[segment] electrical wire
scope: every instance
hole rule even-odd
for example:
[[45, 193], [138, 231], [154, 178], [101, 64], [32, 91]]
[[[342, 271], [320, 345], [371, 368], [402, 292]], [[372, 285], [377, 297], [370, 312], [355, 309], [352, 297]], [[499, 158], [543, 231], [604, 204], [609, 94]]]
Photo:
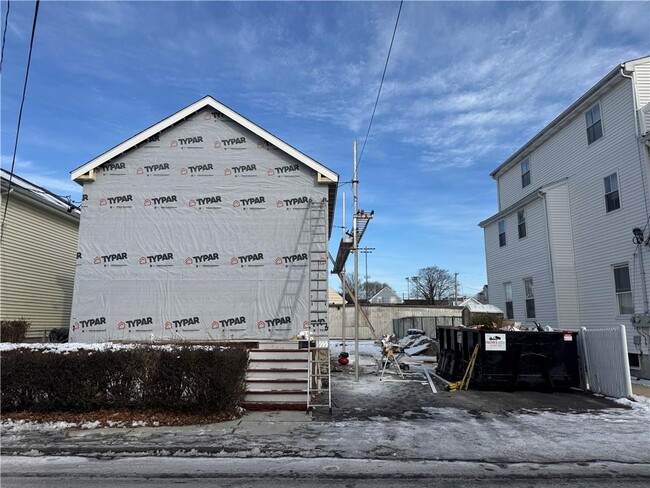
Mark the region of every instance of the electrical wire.
[[0, 53], [0, 74], [2, 71], [2, 69], [4, 57], [4, 52], [8, 22], [8, 18], [10, 9], [10, 0], [7, 0], [7, 11], [5, 17], [3, 30], [1, 50]]
[[17, 150], [20, 130], [23, 110], [26, 94], [31, 62], [34, 40], [40, 0], [36, 0], [30, 43], [29, 51], [24, 82], [20, 107], [17, 122], [16, 134], [14, 144], [11, 168], [9, 176], [7, 192], [2, 220], [0, 224], [0, 241], [4, 238], [5, 222], [11, 194], [11, 188], [13, 177]]
[[369, 124], [362, 148], [357, 162], [357, 166], [359, 165], [363, 156], [366, 145], [372, 125], [377, 107], [381, 92], [390, 57], [398, 25], [403, 4], [403, 0], [401, 0], [390, 44], [383, 72], [378, 91], [374, 106]]

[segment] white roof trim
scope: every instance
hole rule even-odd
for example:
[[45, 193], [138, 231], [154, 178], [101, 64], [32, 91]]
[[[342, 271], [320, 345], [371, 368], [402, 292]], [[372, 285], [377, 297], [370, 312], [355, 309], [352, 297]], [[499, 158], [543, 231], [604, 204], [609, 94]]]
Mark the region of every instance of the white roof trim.
[[255, 124], [210, 96], [207, 96], [159, 122], [76, 169], [71, 172], [71, 179], [76, 180], [85, 174], [145, 141], [154, 135], [181, 121], [196, 112], [208, 106], [222, 113], [263, 139], [277, 147], [284, 152], [330, 180], [333, 184], [338, 182], [338, 174], [327, 168]]

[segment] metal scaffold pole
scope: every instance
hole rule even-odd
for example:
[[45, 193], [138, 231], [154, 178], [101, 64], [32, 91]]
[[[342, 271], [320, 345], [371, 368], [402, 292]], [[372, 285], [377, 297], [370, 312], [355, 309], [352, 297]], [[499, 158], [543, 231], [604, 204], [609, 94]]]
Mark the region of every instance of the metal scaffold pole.
[[[346, 271], [344, 265], [342, 272], [341, 278], [342, 286], [342, 297], [343, 301], [342, 308], [342, 352], [347, 352], [346, 345], [346, 326], [347, 328], [346, 319]], [[342, 198], [342, 239], [345, 239], [346, 221], [346, 195], [343, 191]]]
[[357, 166], [357, 144], [354, 140], [353, 153], [353, 178], [352, 182], [353, 194], [353, 241], [354, 263], [354, 276], [355, 314], [355, 381], [359, 382], [359, 302], [358, 298], [359, 294], [358, 283], [358, 223], [358, 189]]

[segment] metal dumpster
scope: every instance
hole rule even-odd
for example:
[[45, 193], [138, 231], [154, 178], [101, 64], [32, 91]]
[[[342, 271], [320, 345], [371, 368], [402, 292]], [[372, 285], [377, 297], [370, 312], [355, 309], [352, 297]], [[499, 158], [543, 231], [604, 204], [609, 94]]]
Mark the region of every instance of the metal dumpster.
[[504, 390], [529, 389], [552, 391], [580, 386], [577, 345], [577, 332], [564, 332], [506, 331], [501, 330], [493, 331], [459, 327], [441, 326], [436, 330], [440, 346], [437, 374], [450, 381], [456, 381], [463, 378], [476, 343], [479, 349], [470, 384], [475, 388]]

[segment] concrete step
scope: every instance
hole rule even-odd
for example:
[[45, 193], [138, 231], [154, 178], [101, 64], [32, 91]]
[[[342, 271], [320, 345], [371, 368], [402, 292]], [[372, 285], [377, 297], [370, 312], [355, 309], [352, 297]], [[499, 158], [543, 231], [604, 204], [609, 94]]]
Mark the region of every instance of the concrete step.
[[263, 379], [306, 379], [308, 370], [307, 368], [295, 368], [291, 369], [279, 368], [269, 368], [259, 367], [261, 368], [247, 370], [247, 381]]

